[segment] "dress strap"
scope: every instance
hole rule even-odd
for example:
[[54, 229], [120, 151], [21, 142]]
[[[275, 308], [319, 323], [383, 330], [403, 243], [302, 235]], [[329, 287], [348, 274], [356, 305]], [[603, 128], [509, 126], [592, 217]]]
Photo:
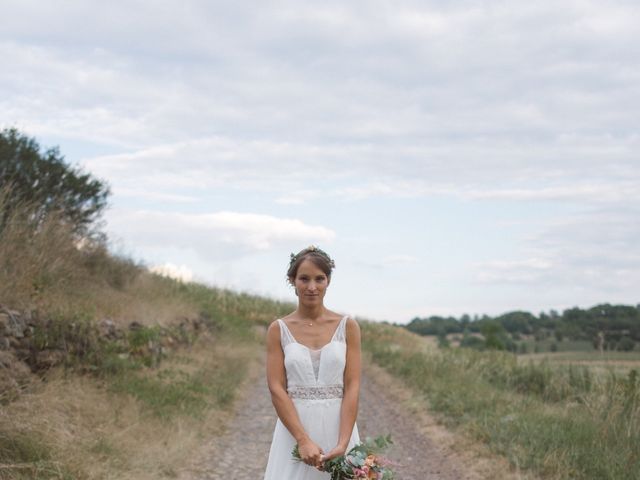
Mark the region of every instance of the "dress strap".
[[340, 341], [346, 343], [346, 322], [349, 316], [350, 315], [345, 315], [341, 320], [334, 334], [334, 339], [333, 337], [332, 341], [335, 340]]
[[295, 343], [296, 341], [285, 323], [282, 319], [276, 320], [279, 322], [280, 328], [281, 344], [283, 348], [291, 343]]

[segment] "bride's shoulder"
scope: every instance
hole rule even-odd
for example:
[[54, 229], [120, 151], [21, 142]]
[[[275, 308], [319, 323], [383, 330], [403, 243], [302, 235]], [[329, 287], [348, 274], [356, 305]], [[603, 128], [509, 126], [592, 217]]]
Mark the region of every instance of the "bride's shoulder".
[[344, 337], [348, 346], [351, 345], [360, 344], [361, 338], [361, 331], [360, 326], [354, 316], [350, 315], [344, 315], [347, 317], [344, 326]]
[[355, 319], [354, 315], [347, 313], [338, 313], [333, 311], [329, 311], [330, 316], [329, 318], [334, 321], [339, 322], [343, 320], [345, 320], [346, 326], [350, 325], [349, 324], [353, 325], [357, 325], [357, 321]]
[[341, 314], [337, 317], [341, 320], [344, 319], [345, 323], [344, 327], [347, 332], [348, 335], [350, 331], [354, 331], [354, 330], [359, 332], [360, 328], [358, 323], [354, 316], [350, 314], [346, 313], [348, 314]]
[[270, 325], [271, 326], [275, 324], [279, 327], [279, 321], [282, 321], [286, 325], [296, 321], [297, 319], [295, 312], [293, 312], [278, 318], [272, 321]]
[[280, 318], [276, 318], [278, 319], [275, 319], [268, 325], [267, 330], [267, 335], [272, 334], [272, 335], [276, 334], [280, 335]]
[[360, 328], [359, 324], [355, 317], [352, 315], [348, 314], [344, 316], [346, 317], [346, 319], [345, 326], [347, 330], [351, 329], [351, 330], [355, 329], [359, 330]]
[[355, 316], [349, 313], [346, 313], [342, 314], [336, 314], [338, 319], [345, 319], [346, 316], [346, 322], [349, 323], [357, 323], [355, 319]]
[[348, 314], [341, 313], [331, 310], [327, 310], [324, 317], [326, 320], [338, 322], [345, 318], [351, 316]]

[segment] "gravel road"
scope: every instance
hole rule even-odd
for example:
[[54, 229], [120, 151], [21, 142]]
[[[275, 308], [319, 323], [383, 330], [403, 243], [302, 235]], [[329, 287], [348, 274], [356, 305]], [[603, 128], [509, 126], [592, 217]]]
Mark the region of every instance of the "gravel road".
[[[225, 435], [210, 439], [198, 454], [194, 463], [179, 474], [179, 480], [262, 480], [276, 418], [264, 377], [260, 376], [245, 389], [243, 398], [238, 401], [236, 412]], [[384, 387], [377, 385], [368, 375], [363, 375], [362, 381], [359, 413], [357, 422], [361, 438], [391, 432], [394, 443], [386, 455], [398, 463], [396, 470], [398, 480], [464, 480], [478, 477], [464, 473], [463, 467], [455, 464], [453, 457], [420, 432], [413, 418], [398, 405], [389, 400]], [[238, 461], [239, 454], [244, 461]]]

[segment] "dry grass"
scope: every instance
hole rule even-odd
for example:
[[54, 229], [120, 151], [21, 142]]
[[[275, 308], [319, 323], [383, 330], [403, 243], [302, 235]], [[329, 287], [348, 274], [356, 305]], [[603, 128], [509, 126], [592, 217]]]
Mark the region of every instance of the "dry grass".
[[[37, 476], [34, 469], [25, 476], [24, 467], [0, 470], [0, 478], [27, 478], [132, 479], [140, 480], [175, 477], [179, 471], [206, 436], [216, 435], [221, 432], [230, 407], [204, 409], [201, 416], [177, 415], [169, 419], [150, 415], [145, 405], [134, 397], [110, 392], [109, 385], [87, 376], [66, 376], [61, 368], [51, 372], [47, 382], [42, 384], [38, 390], [3, 408], [0, 413], [0, 435], [18, 436], [43, 446], [51, 460], [48, 466], [54, 472], [56, 464], [62, 473]], [[162, 369], [192, 375], [219, 368], [219, 360], [233, 358], [236, 362], [250, 364], [256, 361], [256, 349], [248, 346], [235, 347], [219, 345], [210, 338], [202, 337], [192, 348], [179, 353], [165, 363]], [[38, 462], [29, 462], [30, 468], [35, 469]]]
[[[197, 306], [176, 294], [175, 289], [179, 287], [174, 281], [168, 281], [156, 275], [141, 269], [130, 282], [126, 289], [117, 289], [107, 285], [87, 285], [80, 289], [62, 294], [53, 302], [58, 312], [63, 308], [62, 314], [67, 315], [79, 312], [88, 312], [92, 318], [110, 317], [117, 326], [124, 327], [132, 321], [136, 321], [144, 325], [153, 325], [168, 326], [180, 318], [192, 318], [197, 317], [199, 310]], [[53, 311], [52, 305], [47, 311]]]
[[[91, 318], [110, 317], [117, 323], [137, 321], [143, 324], [156, 324], [165, 325], [179, 317], [194, 316], [198, 313], [192, 302], [188, 302], [175, 295], [176, 283], [164, 280], [129, 259], [116, 257], [109, 253], [104, 243], [96, 240], [79, 239], [73, 234], [71, 226], [65, 224], [61, 215], [52, 214], [40, 225], [34, 226], [29, 219], [32, 206], [25, 204], [20, 210], [12, 212], [0, 227], [0, 302], [19, 310], [37, 310], [60, 316], [82, 315]], [[3, 218], [3, 200], [11, 192], [0, 189], [0, 219]]]
[[386, 345], [393, 350], [428, 351], [437, 351], [437, 342], [428, 337], [421, 336], [413, 333], [403, 328], [399, 328], [393, 325], [382, 323], [374, 323], [362, 318], [357, 318], [358, 322], [367, 325], [375, 325], [375, 332], [376, 340]]

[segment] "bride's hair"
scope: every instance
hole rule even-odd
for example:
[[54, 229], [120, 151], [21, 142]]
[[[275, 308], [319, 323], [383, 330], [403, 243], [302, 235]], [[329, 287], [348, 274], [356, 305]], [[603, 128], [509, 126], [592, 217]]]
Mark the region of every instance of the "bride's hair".
[[333, 259], [331, 259], [327, 253], [314, 245], [312, 245], [295, 254], [291, 253], [289, 267], [287, 273], [287, 278], [290, 284], [292, 283], [296, 276], [299, 265], [306, 259], [310, 260], [312, 262], [325, 273], [330, 280], [332, 271], [335, 267], [335, 263]]

